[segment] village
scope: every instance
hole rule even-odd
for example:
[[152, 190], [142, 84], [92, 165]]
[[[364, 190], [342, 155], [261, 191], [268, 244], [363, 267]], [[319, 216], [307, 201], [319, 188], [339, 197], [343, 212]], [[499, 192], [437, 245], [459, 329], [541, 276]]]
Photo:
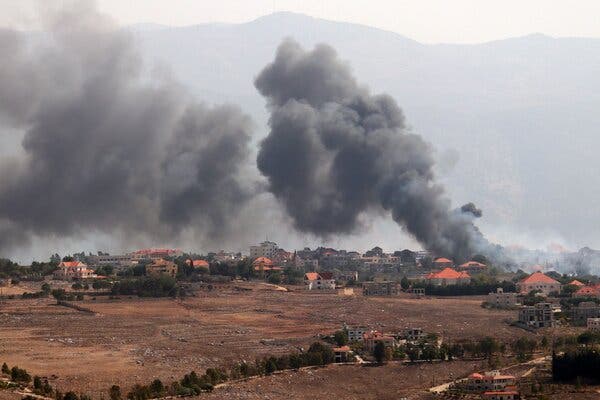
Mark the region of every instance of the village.
[[[6, 338], [0, 348], [0, 361], [29, 371], [65, 391], [95, 398], [106, 396], [110, 382], [122, 389], [124, 398], [149, 398], [180, 394], [217, 396], [251, 384], [257, 379], [271, 379], [307, 368], [361, 368], [379, 366], [391, 376], [390, 368], [418, 368], [421, 373], [406, 398], [452, 398], [506, 400], [557, 396], [574, 387], [553, 382], [550, 366], [553, 353], [570, 351], [582, 343], [590, 344], [600, 340], [600, 286], [596, 277], [563, 275], [538, 265], [511, 271], [490, 264], [482, 255], [457, 265], [451, 260], [428, 252], [404, 250], [386, 254], [379, 246], [363, 253], [326, 248], [286, 251], [267, 240], [249, 248], [247, 255], [222, 251], [201, 255], [174, 249], [144, 249], [121, 255], [75, 253], [64, 257], [53, 255], [50, 262], [20, 266], [5, 259], [0, 270], [0, 332]], [[157, 380], [168, 381], [200, 368], [220, 369], [227, 378], [204, 382], [196, 392], [166, 390], [159, 395], [136, 395], [132, 382]], [[91, 369], [69, 362], [77, 377], [61, 362], [60, 349], [82, 349], [94, 360]], [[5, 388], [15, 388], [11, 393], [45, 395], [27, 381], [11, 380], [10, 368], [3, 378]], [[429, 369], [437, 369], [440, 363], [448, 365], [448, 374], [425, 380]], [[239, 365], [253, 359], [262, 367], [240, 376]], [[38, 361], [23, 357], [22, 337], [28, 337], [27, 345]], [[121, 371], [128, 371], [135, 379], [125, 378]], [[320, 353], [316, 359], [309, 354], [316, 348]]]

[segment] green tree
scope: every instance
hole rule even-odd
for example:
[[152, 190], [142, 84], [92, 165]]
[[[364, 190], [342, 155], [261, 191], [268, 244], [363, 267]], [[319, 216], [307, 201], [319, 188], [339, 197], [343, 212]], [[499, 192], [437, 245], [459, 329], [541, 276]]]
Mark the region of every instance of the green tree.
[[39, 390], [41, 390], [43, 387], [43, 383], [40, 377], [38, 376], [34, 376], [33, 381], [33, 383], [34, 389]]
[[386, 357], [386, 352], [385, 345], [382, 341], [378, 341], [375, 346], [374, 349], [373, 354], [377, 362], [377, 363], [382, 364]]
[[348, 336], [346, 332], [342, 330], [338, 331], [336, 331], [334, 335], [334, 339], [337, 345], [339, 346], [343, 346], [347, 344], [348, 342]]
[[79, 400], [79, 399], [76, 393], [69, 391], [70, 392], [66, 392], [63, 398], [63, 400]]
[[165, 390], [164, 386], [161, 380], [159, 379], [155, 379], [150, 385], [150, 390], [152, 393], [153, 397], [161, 397], [163, 394]]
[[409, 288], [410, 286], [410, 282], [406, 276], [405, 276], [401, 279], [400, 283], [403, 290], [405, 290]]
[[41, 287], [41, 291], [47, 296], [49, 295], [51, 291], [51, 286], [47, 283], [43, 283]]
[[12, 372], [6, 363], [3, 363], [1, 368], [1, 372], [4, 374], [8, 375]]
[[482, 339], [481, 339], [478, 344], [478, 348], [479, 352], [485, 356], [486, 358], [490, 358], [491, 357], [493, 353], [497, 352], [499, 349], [499, 345], [497, 341], [493, 338], [491, 337], [486, 337]]
[[109, 396], [110, 400], [122, 400], [122, 395], [120, 386], [116, 385], [113, 385], [109, 390]]

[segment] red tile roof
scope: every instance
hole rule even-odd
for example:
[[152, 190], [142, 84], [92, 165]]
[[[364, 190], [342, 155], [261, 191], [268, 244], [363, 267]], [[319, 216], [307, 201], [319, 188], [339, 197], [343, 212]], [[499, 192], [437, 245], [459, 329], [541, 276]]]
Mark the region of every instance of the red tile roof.
[[441, 271], [436, 273], [432, 273], [427, 276], [427, 279], [453, 279], [466, 278], [470, 278], [469, 274], [465, 272], [458, 272], [455, 270], [451, 268], [445, 268], [445, 269]]
[[319, 274], [315, 272], [308, 272], [306, 273], [305, 274], [305, 279], [312, 281], [314, 280], [318, 280], [319, 278]]
[[270, 259], [266, 257], [259, 257], [253, 261], [253, 265], [256, 266], [258, 265], [269, 266], [273, 265], [273, 261]]
[[441, 257], [436, 259], [435, 259], [434, 263], [452, 263], [452, 260], [450, 260], [446, 258]]
[[83, 267], [87, 266], [87, 265], [79, 261], [62, 261], [59, 265], [59, 267]]
[[584, 286], [577, 290], [574, 295], [577, 296], [595, 296], [598, 294], [598, 290], [596, 287], [588, 286]]
[[548, 276], [540, 272], [535, 272], [528, 277], [523, 279], [520, 283], [540, 283], [555, 284], [559, 284], [559, 282]]
[[483, 268], [487, 267], [485, 264], [474, 261], [470, 261], [465, 263], [464, 263], [459, 266], [461, 268], [471, 268], [475, 267], [479, 268]]
[[583, 283], [577, 280], [574, 280], [570, 282], [569, 285], [579, 286], [581, 287], [586, 286]]
[[202, 267], [207, 268], [209, 267], [209, 263], [207, 261], [203, 260], [193, 260], [192, 262], [192, 266], [195, 267]]
[[344, 346], [333, 348], [334, 353], [335, 352], [347, 352], [351, 351], [350, 347], [346, 345]]

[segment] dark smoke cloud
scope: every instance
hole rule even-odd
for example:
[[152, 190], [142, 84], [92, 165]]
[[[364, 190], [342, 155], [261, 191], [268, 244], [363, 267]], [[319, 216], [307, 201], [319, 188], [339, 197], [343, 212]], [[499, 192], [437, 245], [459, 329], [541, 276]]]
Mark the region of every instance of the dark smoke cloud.
[[268, 179], [271, 191], [283, 204], [299, 230], [325, 236], [338, 233], [350, 233], [359, 229], [361, 216], [370, 211], [387, 210], [398, 223], [430, 250], [462, 260], [489, 245], [472, 223], [473, 213], [454, 212], [442, 186], [435, 182], [433, 149], [419, 136], [407, 131], [403, 112], [389, 95], [371, 95], [368, 89], [357, 84], [347, 65], [341, 62], [331, 47], [319, 44], [313, 51], [305, 51], [293, 40], [287, 40], [278, 48], [275, 60], [260, 73], [255, 82], [257, 89], [267, 98], [270, 112], [270, 133], [261, 143], [258, 159], [258, 168]]
[[0, 236], [0, 249], [22, 243], [32, 235], [64, 237], [91, 231], [111, 232], [120, 230], [130, 237], [145, 233], [153, 238], [173, 238], [184, 228], [218, 237], [226, 234], [230, 220], [250, 196], [249, 189], [237, 178], [245, 160], [252, 125], [249, 118], [234, 106], [210, 107], [194, 102], [181, 86], [167, 78], [148, 82], [143, 74], [141, 60], [131, 36], [100, 15], [85, 1], [68, 11], [53, 15], [44, 34], [43, 47], [31, 50], [24, 35], [10, 30], [0, 31], [0, 126], [23, 132], [22, 146], [24, 156], [0, 166], [0, 231], [13, 233]]
[[461, 212], [464, 213], [468, 213], [477, 218], [481, 218], [483, 214], [481, 209], [477, 208], [475, 204], [471, 202], [462, 205], [461, 208]]

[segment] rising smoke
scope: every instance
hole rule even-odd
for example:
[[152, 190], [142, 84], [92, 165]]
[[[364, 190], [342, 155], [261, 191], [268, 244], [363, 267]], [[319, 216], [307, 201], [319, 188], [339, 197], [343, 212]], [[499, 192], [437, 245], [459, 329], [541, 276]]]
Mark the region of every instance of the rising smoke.
[[48, 22], [39, 47], [31, 48], [25, 34], [9, 30], [0, 31], [0, 129], [22, 132], [22, 154], [0, 164], [0, 249], [22, 244], [32, 235], [66, 237], [89, 231], [112, 232], [121, 231], [127, 236], [147, 235], [153, 238], [175, 238], [182, 229], [192, 229], [216, 239], [227, 235], [234, 217], [251, 195], [251, 189], [242, 184], [239, 174], [249, 152], [248, 146], [252, 125], [250, 119], [234, 106], [211, 107], [195, 102], [182, 87], [167, 77], [147, 82], [132, 35], [119, 29], [86, 2], [78, 2], [67, 12], [54, 13]]
[[279, 47], [274, 61], [263, 69], [255, 81], [255, 87], [268, 99], [270, 134], [261, 142], [257, 168], [268, 178], [270, 191], [280, 200], [292, 218], [297, 229], [323, 236], [353, 232], [361, 227], [361, 219], [368, 211], [390, 211], [393, 219], [430, 250], [461, 260], [488, 249], [489, 245], [472, 222], [480, 212], [472, 203], [461, 211], [453, 210], [442, 186], [435, 182], [433, 150], [421, 137], [407, 131], [403, 112], [389, 95], [372, 95], [367, 88], [357, 83], [348, 66], [339, 60], [334, 50], [326, 45], [317, 45], [313, 51], [306, 51], [296, 42], [287, 40]]

